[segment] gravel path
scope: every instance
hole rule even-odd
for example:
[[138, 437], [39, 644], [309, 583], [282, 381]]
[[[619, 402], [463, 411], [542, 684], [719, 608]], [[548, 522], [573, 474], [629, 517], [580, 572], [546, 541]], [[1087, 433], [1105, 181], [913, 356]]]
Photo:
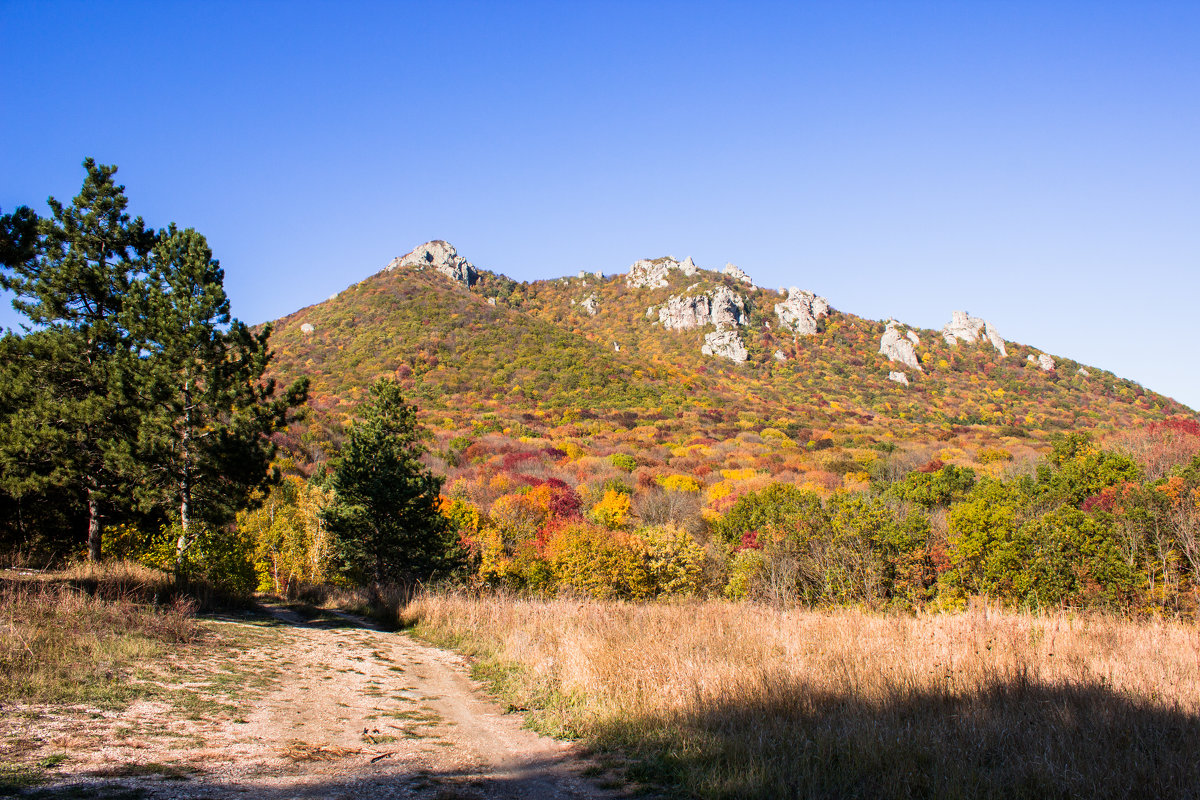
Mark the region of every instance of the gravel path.
[[507, 713], [483, 697], [459, 656], [421, 644], [403, 634], [379, 631], [343, 614], [331, 623], [308, 622], [291, 611], [272, 609], [273, 625], [231, 619], [215, 624], [226, 640], [241, 643], [210, 662], [177, 665], [185, 700], [139, 702], [117, 713], [91, 709], [25, 709], [4, 725], [10, 742], [24, 729], [40, 753], [61, 751], [69, 756], [54, 772], [54, 782], [22, 793], [33, 797], [196, 798], [539, 798], [619, 797], [580, 776], [590, 765], [571, 745], [523, 729], [521, 716]]

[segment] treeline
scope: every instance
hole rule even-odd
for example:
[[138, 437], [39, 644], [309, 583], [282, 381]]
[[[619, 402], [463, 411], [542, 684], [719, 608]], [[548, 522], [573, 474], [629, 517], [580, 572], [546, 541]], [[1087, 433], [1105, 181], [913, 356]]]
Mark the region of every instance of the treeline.
[[104, 529], [124, 523], [127, 529], [154, 530], [178, 568], [205, 551], [225, 550], [233, 516], [271, 479], [275, 447], [269, 437], [285, 425], [291, 411], [304, 403], [307, 381], [299, 380], [279, 395], [264, 374], [270, 359], [269, 327], [257, 332], [231, 316], [220, 267], [203, 236], [191, 228], [154, 230], [129, 215], [124, 188], [113, 181], [116, 168], [87, 160], [83, 188], [69, 205], [49, 198], [50, 216], [42, 217], [24, 205], [0, 217], [0, 285], [13, 295], [13, 306], [25, 319], [20, 332], [6, 331], [0, 338], [0, 535], [7, 553], [64, 558], [79, 552], [81, 527], [86, 530], [86, 552], [92, 561], [102, 558]]
[[[724, 470], [706, 487], [694, 475], [670, 474], [648, 479], [631, 455], [612, 454], [607, 475], [593, 458], [555, 448], [517, 450], [491, 455], [470, 444], [459, 458], [477, 460], [471, 478], [464, 469], [441, 492], [438, 512], [458, 538], [449, 573], [465, 584], [538, 595], [563, 595], [639, 600], [702, 595], [819, 606], [851, 604], [875, 608], [957, 609], [974, 595], [1016, 606], [1102, 608], [1132, 612], [1194, 612], [1200, 583], [1200, 455], [1174, 461], [1131, 451], [1101, 447], [1085, 433], [1055, 437], [1050, 454], [1031, 468], [1001, 478], [933, 460], [896, 476], [882, 464], [864, 491], [822, 490], [765, 478], [750, 470]], [[312, 555], [321, 549], [309, 532], [323, 520], [319, 490], [298, 480], [271, 493], [266, 509], [242, 518], [246, 530], [273, 544], [263, 552], [262, 587], [280, 591], [321, 577]], [[1188, 419], [1150, 425], [1141, 442], [1167, 435], [1181, 441], [1180, 454], [1200, 451], [1200, 426]], [[572, 464], [591, 479], [570, 481]]]

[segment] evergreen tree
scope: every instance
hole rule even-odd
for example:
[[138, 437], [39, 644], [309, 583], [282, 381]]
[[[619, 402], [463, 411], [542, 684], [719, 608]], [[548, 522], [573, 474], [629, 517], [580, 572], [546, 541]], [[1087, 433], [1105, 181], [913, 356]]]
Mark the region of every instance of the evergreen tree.
[[285, 427], [289, 411], [305, 402], [308, 380], [301, 379], [276, 399], [274, 381], [262, 379], [271, 357], [267, 344], [270, 326], [256, 334], [230, 315], [229, 302], [223, 288], [223, 272], [202, 235], [191, 229], [179, 230], [173, 224], [161, 234], [150, 256], [147, 278], [137, 286], [127, 307], [129, 329], [134, 332], [141, 350], [134, 388], [148, 406], [140, 423], [136, 454], [142, 476], [137, 493], [144, 503], [166, 506], [180, 525], [176, 556], [180, 559], [197, 536], [196, 522], [214, 526], [228, 522], [271, 477], [270, 464], [276, 450], [268, 435]]
[[337, 499], [325, 512], [329, 528], [335, 536], [339, 555], [347, 571], [360, 578], [371, 578], [377, 585], [386, 580], [422, 580], [448, 573], [459, 561], [457, 541], [436, 506], [443, 478], [433, 475], [420, 461], [425, 432], [418, 424], [415, 407], [405, 402], [400, 386], [387, 378], [373, 385], [361, 419], [352, 425], [331, 480]]
[[127, 480], [139, 413], [137, 399], [129, 392], [130, 372], [136, 362], [137, 344], [120, 322], [126, 298], [140, 278], [155, 235], [140, 219], [129, 218], [124, 187], [113, 182], [116, 167], [99, 165], [89, 158], [82, 163], [87, 173], [81, 192], [68, 207], [49, 197], [51, 217], [38, 219], [27, 207], [0, 218], [0, 258], [5, 271], [0, 277], [0, 286], [14, 293], [13, 306], [31, 321], [23, 337], [5, 335], [0, 373], [0, 408], [9, 410], [0, 421], [0, 488], [16, 497], [51, 487], [77, 483], [87, 503], [89, 558], [99, 560], [101, 523], [104, 505], [128, 494]]

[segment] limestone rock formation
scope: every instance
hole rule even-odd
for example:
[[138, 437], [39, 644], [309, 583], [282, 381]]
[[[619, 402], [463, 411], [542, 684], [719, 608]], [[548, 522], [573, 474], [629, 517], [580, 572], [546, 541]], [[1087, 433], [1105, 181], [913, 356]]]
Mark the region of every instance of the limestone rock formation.
[[450, 278], [469, 287], [477, 281], [478, 274], [474, 266], [459, 255], [453, 246], [442, 240], [434, 240], [421, 245], [404, 256], [395, 258], [389, 263], [386, 269], [390, 271], [400, 267], [412, 267], [420, 269], [431, 267]]
[[689, 278], [697, 273], [698, 268], [689, 256], [684, 262], [679, 262], [672, 257], [668, 256], [654, 259], [643, 259], [634, 263], [626, 277], [626, 284], [631, 288], [663, 288], [668, 287], [670, 270], [677, 270]]
[[773, 355], [774, 359], [780, 362], [783, 362], [787, 361], [787, 355], [781, 350], [777, 349]]
[[1082, 377], [1086, 378], [1090, 377], [1090, 372], [1086, 369], [1081, 367], [1077, 370], [1077, 374]]
[[588, 296], [580, 305], [590, 316], [595, 316], [598, 312], [597, 300], [594, 293]]
[[913, 343], [914, 347], [920, 347], [920, 340], [917, 334], [911, 330], [906, 331], [906, 337]]
[[775, 305], [775, 312], [781, 326], [798, 335], [812, 335], [818, 331], [818, 320], [827, 316], [829, 312], [829, 306], [827, 300], [810, 292], [792, 286], [787, 292], [787, 298], [781, 303]]
[[305, 322], [300, 327], [301, 332], [305, 334], [310, 334], [315, 331], [315, 327], [310, 323]]
[[963, 311], [953, 311], [952, 320], [942, 330], [942, 335], [947, 344], [957, 345], [958, 339], [968, 343], [973, 343], [985, 337], [1003, 358], [1007, 356], [1004, 341], [994, 326], [989, 322], [980, 318], [974, 317]]
[[879, 353], [884, 355], [891, 361], [898, 362], [918, 371], [923, 371], [921, 367], [912, 342], [906, 335], [901, 332], [896, 321], [892, 320], [888, 322], [884, 333], [881, 339]]
[[895, 371], [890, 371], [888, 375], [888, 379], [897, 383], [907, 386], [910, 384], [905, 372]]
[[705, 343], [702, 347], [702, 354], [725, 358], [737, 363], [744, 363], [748, 358], [748, 353], [743, 341], [736, 330], [720, 329], [705, 335]]
[[690, 330], [711, 324], [719, 327], [736, 327], [741, 324], [745, 311], [744, 299], [724, 286], [718, 286], [710, 292], [693, 296], [672, 296], [658, 310], [658, 319], [666, 330]]
[[1047, 372], [1054, 371], [1056, 368], [1056, 361], [1050, 356], [1043, 353], [1038, 356], [1037, 360], [1040, 369]]
[[753, 287], [754, 285], [753, 281], [747, 273], [732, 263], [727, 263], [722, 272], [722, 274], [730, 276], [737, 280]]

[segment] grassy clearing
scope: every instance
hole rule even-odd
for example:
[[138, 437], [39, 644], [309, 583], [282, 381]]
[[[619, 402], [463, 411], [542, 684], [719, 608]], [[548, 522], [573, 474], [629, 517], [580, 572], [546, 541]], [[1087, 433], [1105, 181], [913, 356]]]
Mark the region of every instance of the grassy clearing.
[[137, 666], [166, 655], [174, 648], [198, 639], [203, 633], [194, 616], [195, 603], [185, 598], [176, 598], [167, 605], [154, 606], [118, 595], [90, 594], [66, 582], [1, 580], [0, 589], [0, 702], [85, 703], [102, 706], [119, 705], [140, 695], [141, 682], [127, 680]]
[[626, 755], [625, 777], [681, 795], [708, 798], [828, 797], [1194, 797], [1200, 778], [1194, 747], [1200, 736], [1200, 630], [1191, 625], [1154, 620], [1140, 623], [1100, 616], [1019, 615], [978, 608], [957, 616], [882, 616], [850, 610], [808, 612], [711, 601], [679, 605], [639, 605], [425, 595], [406, 607], [404, 618], [422, 638], [475, 655], [478, 671], [514, 708], [534, 710], [533, 724], [548, 732], [579, 737], [601, 752]]
[[[279, 668], [274, 661], [246, 660], [245, 651], [255, 649], [281, 652], [286, 645], [286, 632], [274, 619], [236, 614], [204, 619], [195, 616], [200, 603], [184, 592], [168, 575], [135, 565], [109, 564], [97, 569], [85, 567], [52, 574], [12, 573], [0, 575], [0, 716], [5, 737], [0, 760], [0, 796], [58, 779], [63, 763], [74, 763], [70, 751], [58, 752], [66, 740], [81, 748], [150, 737], [166, 750], [192, 750], [205, 744], [202, 736], [177, 730], [173, 722], [243, 721], [255, 699], [278, 680]], [[183, 779], [190, 775], [186, 763], [112, 763], [100, 777], [118, 777], [136, 774], [112, 770], [146, 770], [166, 778]], [[131, 725], [114, 713], [141, 698], [168, 704], [160, 720]], [[75, 786], [35, 789], [30, 796], [72, 796]]]

